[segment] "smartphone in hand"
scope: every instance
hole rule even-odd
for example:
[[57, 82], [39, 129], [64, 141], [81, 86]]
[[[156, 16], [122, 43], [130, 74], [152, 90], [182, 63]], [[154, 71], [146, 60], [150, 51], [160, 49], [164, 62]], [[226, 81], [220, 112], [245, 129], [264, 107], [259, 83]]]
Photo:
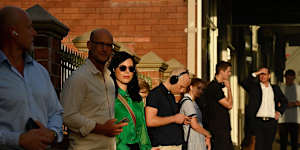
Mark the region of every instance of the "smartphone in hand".
[[26, 124], [26, 130], [28, 131], [32, 129], [39, 129], [40, 128], [32, 118], [29, 118]]
[[197, 116], [197, 114], [192, 114], [187, 117], [190, 117]]
[[121, 120], [117, 122], [117, 124], [122, 123], [126, 123], [127, 122], [128, 124], [129, 120], [129, 119], [125, 117], [126, 118], [124, 118]]
[[190, 116], [189, 114], [187, 121], [189, 121], [190, 122], [192, 118], [193, 117], [198, 115], [194, 114], [191, 114]]

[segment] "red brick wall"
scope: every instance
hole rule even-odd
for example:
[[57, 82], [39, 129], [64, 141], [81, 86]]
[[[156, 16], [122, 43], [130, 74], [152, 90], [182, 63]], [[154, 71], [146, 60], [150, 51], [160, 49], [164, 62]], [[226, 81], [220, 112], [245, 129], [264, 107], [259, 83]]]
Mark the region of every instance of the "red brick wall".
[[147, 77], [151, 77], [151, 83], [150, 87], [151, 86], [150, 88], [154, 88], [159, 85], [162, 80], [161, 80], [163, 76], [162, 72], [158, 71], [141, 71], [143, 72], [138, 72], [141, 74]]
[[17, 6], [26, 9], [36, 4], [39, 4], [47, 10], [54, 16], [70, 28], [69, 34], [63, 41], [69, 41], [78, 36], [93, 29], [102, 27], [110, 30], [113, 34], [115, 38], [115, 41], [124, 43], [134, 51], [139, 57], [150, 51], [153, 51], [166, 61], [172, 58], [175, 58], [183, 64], [186, 65], [186, 45], [187, 36], [184, 30], [187, 25], [187, 0], [29, 0], [0, 0], [0, 7], [8, 5]]

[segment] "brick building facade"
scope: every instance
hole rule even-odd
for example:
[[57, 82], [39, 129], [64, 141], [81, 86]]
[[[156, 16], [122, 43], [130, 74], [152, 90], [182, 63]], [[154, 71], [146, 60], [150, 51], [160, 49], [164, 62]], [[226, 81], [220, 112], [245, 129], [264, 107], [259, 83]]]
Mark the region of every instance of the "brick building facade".
[[165, 61], [167, 61], [174, 58], [184, 65], [186, 66], [187, 62], [187, 49], [187, 35], [184, 31], [187, 25], [187, 0], [78, 0], [76, 1], [66, 0], [0, 0], [0, 7], [10, 5], [19, 7], [26, 9], [36, 4], [38, 4], [44, 8], [70, 29], [69, 34], [63, 39], [63, 43], [68, 45], [72, 44], [72, 39], [96, 28], [106, 28], [112, 32], [116, 42], [121, 43], [132, 50], [137, 56], [141, 57], [151, 51], [155, 53]]

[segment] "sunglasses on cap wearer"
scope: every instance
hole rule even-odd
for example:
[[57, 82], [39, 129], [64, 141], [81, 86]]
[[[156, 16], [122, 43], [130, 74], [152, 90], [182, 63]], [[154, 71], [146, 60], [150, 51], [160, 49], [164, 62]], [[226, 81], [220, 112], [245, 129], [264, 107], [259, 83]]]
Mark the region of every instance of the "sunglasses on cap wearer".
[[119, 70], [122, 72], [126, 71], [127, 67], [129, 70], [129, 72], [135, 72], [135, 68], [132, 66], [126, 67], [128, 66], [122, 65], [120, 67], [119, 65]]

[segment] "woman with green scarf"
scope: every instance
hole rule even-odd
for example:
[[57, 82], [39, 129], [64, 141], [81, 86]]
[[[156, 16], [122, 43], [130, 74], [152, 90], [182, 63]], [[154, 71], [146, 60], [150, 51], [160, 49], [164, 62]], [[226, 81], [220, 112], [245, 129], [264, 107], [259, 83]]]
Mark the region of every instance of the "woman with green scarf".
[[110, 63], [109, 68], [111, 72], [111, 76], [114, 80], [116, 89], [115, 110], [115, 117], [118, 121], [116, 122], [128, 122], [128, 125], [123, 127], [123, 131], [118, 135], [116, 136], [117, 150], [151, 150], [151, 144], [148, 136], [145, 119], [144, 112], [144, 105], [141, 97], [139, 94], [139, 90], [137, 74], [136, 69], [136, 62], [133, 56], [125, 52], [116, 52], [113, 57]]

